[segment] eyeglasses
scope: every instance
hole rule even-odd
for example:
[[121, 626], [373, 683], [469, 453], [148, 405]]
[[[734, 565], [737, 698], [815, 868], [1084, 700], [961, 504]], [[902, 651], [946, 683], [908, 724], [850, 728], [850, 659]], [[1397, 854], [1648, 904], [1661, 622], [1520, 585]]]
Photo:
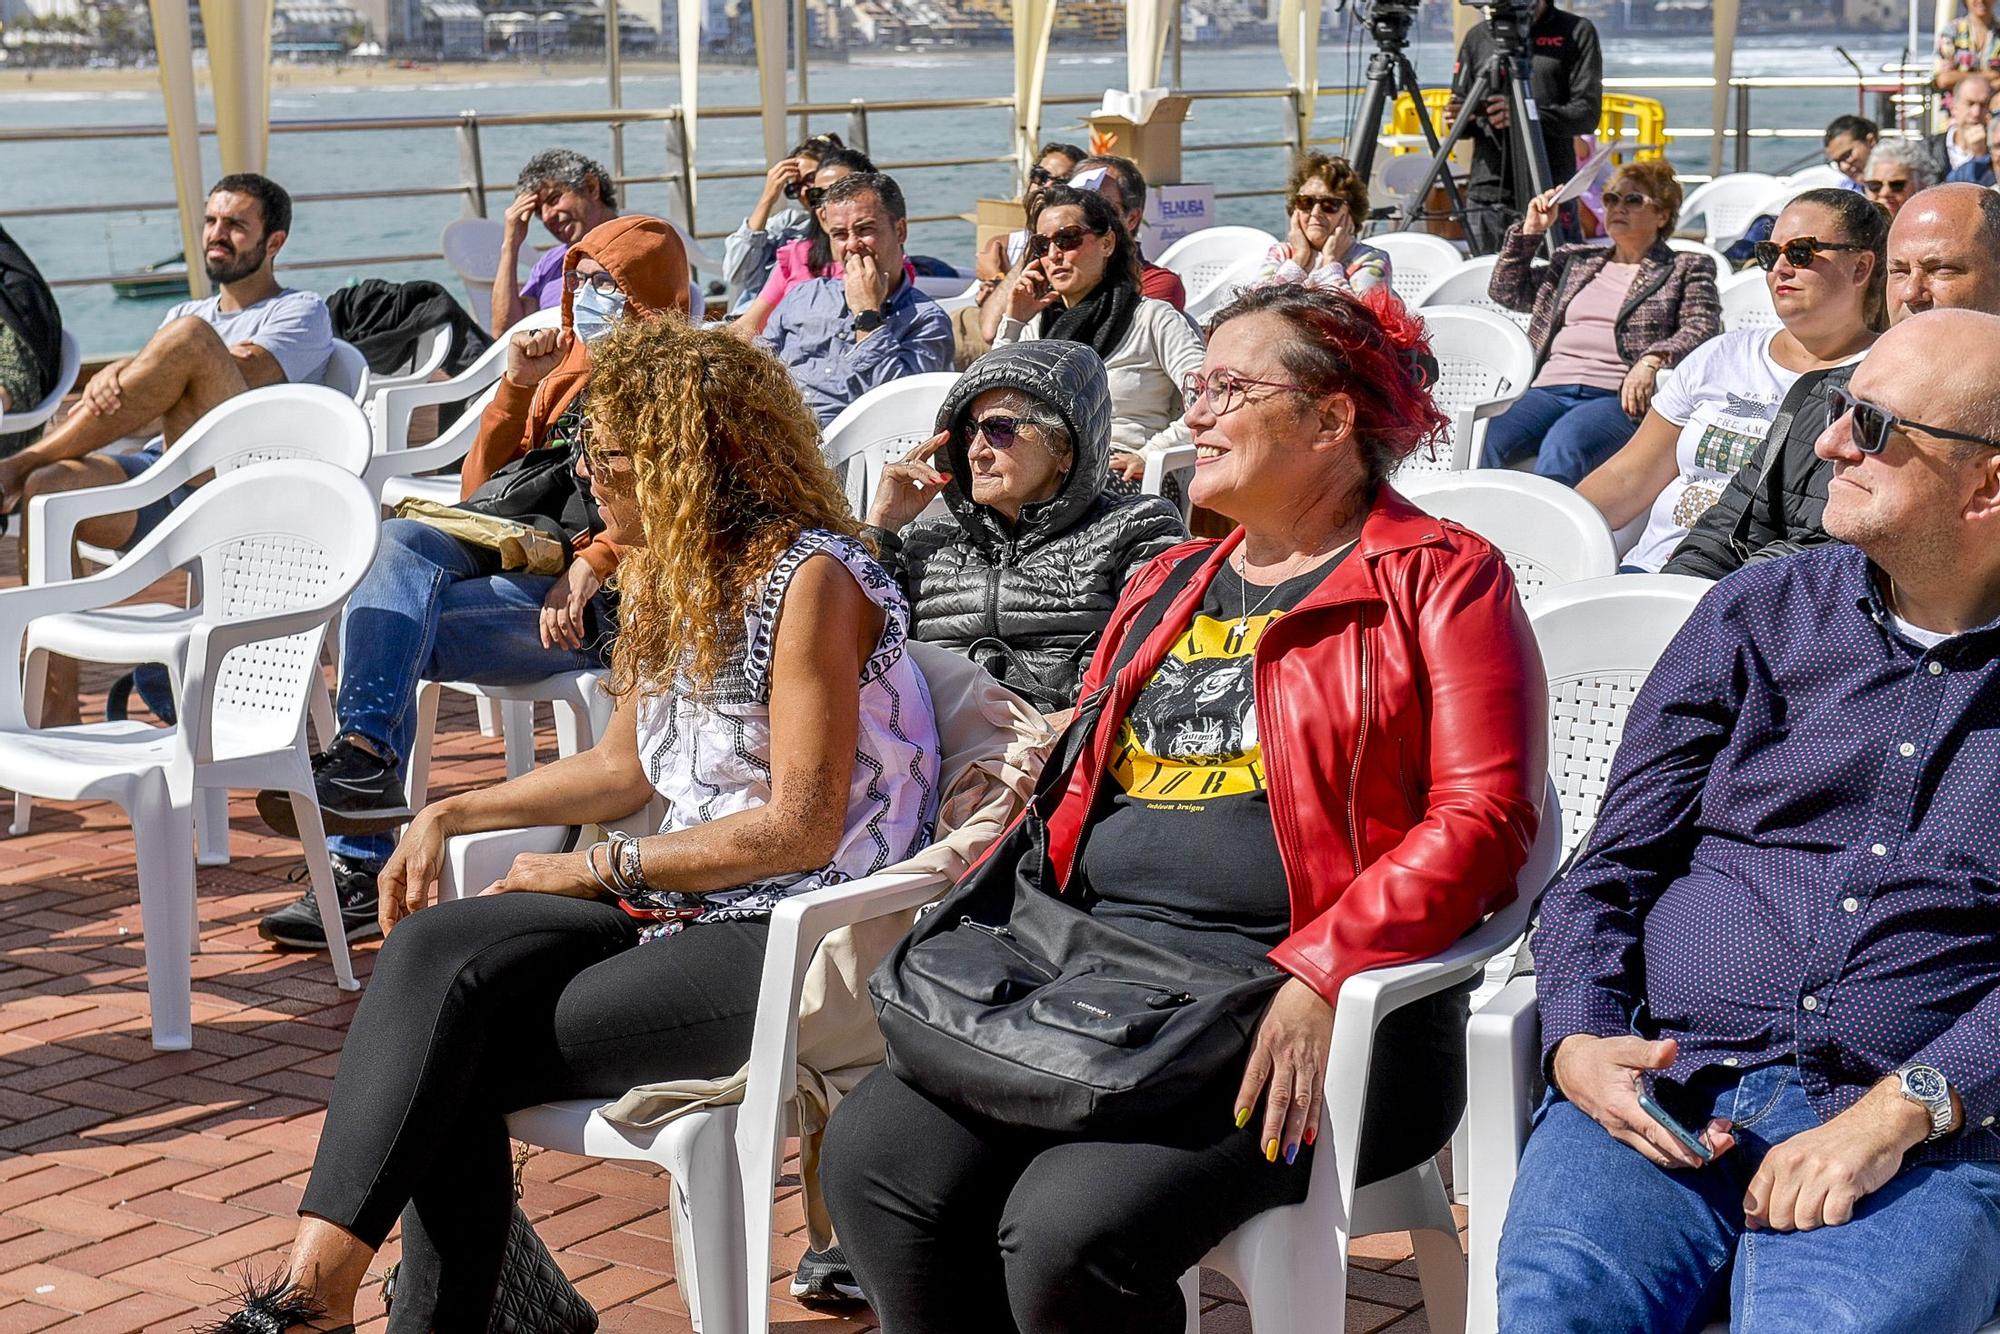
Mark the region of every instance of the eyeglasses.
[[1345, 202], [1329, 195], [1301, 195], [1292, 197], [1291, 206], [1294, 210], [1309, 214], [1321, 211], [1330, 217], [1337, 216], [1345, 206]]
[[1902, 193], [1909, 189], [1912, 181], [1908, 178], [1893, 180], [1864, 180], [1863, 185], [1866, 192], [1871, 195], [1885, 192]]
[[1826, 160], [1828, 165], [1840, 170], [1845, 171], [1849, 163], [1860, 149], [1860, 145], [1854, 145], [1837, 155], [1829, 155]]
[[1072, 253], [1080, 248], [1086, 235], [1104, 235], [1104, 230], [1071, 225], [1049, 234], [1036, 234], [1027, 239], [1027, 254], [1030, 259], [1041, 259], [1053, 249]]
[[1813, 237], [1793, 238], [1782, 244], [1767, 240], [1755, 243], [1752, 250], [1753, 261], [1766, 271], [1774, 270], [1781, 255], [1794, 269], [1810, 267], [1818, 253], [1831, 251], [1840, 252], [1860, 251], [1866, 248], [1858, 244], [1823, 241]]
[[620, 295], [622, 290], [614, 276], [608, 271], [602, 270], [587, 274], [572, 269], [565, 279], [572, 293], [587, 288], [597, 292], [600, 296], [613, 297]]
[[1945, 429], [1902, 418], [1878, 406], [1859, 399], [1841, 386], [1828, 390], [1827, 401], [1832, 421], [1838, 421], [1852, 415], [1851, 433], [1855, 447], [1865, 454], [1874, 455], [1882, 453], [1893, 430], [1918, 431], [1937, 437], [1979, 444], [2000, 450], [2000, 440]]
[[1232, 412], [1249, 400], [1247, 392], [1252, 386], [1305, 393], [1311, 392], [1301, 385], [1255, 379], [1226, 370], [1220, 370], [1212, 374], [1190, 373], [1183, 378], [1181, 387], [1184, 406], [1191, 410], [1197, 400], [1206, 395], [1213, 413], [1219, 417]]
[[1055, 173], [1037, 164], [1027, 173], [1030, 184], [1039, 186], [1065, 182], [1069, 179], [1069, 173]]
[[1636, 208], [1652, 202], [1649, 195], [1636, 191], [1622, 193], [1607, 191], [1602, 196], [1602, 202], [1607, 206], [1621, 205]]
[[586, 470], [592, 479], [601, 482], [610, 482], [620, 474], [629, 474], [631, 470], [631, 456], [625, 450], [602, 447], [586, 442], [579, 451]]

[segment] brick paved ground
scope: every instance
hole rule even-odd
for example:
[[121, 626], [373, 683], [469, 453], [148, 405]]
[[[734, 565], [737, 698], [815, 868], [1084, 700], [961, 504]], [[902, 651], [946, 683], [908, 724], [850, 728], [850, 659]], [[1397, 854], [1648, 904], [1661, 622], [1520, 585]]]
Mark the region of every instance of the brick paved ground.
[[[281, 1267], [355, 999], [335, 990], [325, 957], [275, 954], [255, 934], [256, 919], [299, 892], [283, 878], [297, 863], [296, 846], [265, 831], [243, 793], [232, 807], [232, 865], [199, 872], [203, 953], [195, 960], [194, 1051], [156, 1054], [150, 1047], [132, 838], [120, 812], [105, 805], [40, 803], [31, 834], [0, 841], [0, 1334], [184, 1331], [220, 1303], [234, 1273]], [[527, 1164], [525, 1204], [566, 1271], [602, 1312], [606, 1331], [688, 1331], [675, 1283], [663, 1178], [657, 1171], [539, 1152]], [[1359, 1334], [1427, 1329], [1405, 1237], [1367, 1237], [1355, 1245], [1347, 1327]], [[795, 1179], [780, 1185], [773, 1285], [775, 1330], [874, 1330], [873, 1320], [812, 1314], [787, 1299], [784, 1282], [805, 1243]], [[478, 735], [469, 707], [446, 705], [431, 782], [440, 791], [495, 780], [502, 770], [497, 744]], [[1248, 1331], [1247, 1314], [1224, 1283], [1208, 1277], [1204, 1330]], [[106, 671], [86, 675], [86, 717], [101, 716]], [[0, 583], [13, 583], [13, 541], [0, 542]], [[384, 1328], [372, 1289], [364, 1297], [365, 1331]], [[366, 979], [374, 944], [358, 947], [355, 968]]]

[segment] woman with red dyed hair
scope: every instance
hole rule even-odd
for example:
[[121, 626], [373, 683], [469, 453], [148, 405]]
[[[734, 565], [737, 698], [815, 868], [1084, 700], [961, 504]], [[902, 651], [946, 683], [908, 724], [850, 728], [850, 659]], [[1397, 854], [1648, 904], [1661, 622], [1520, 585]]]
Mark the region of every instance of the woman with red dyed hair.
[[[1509, 899], [1536, 832], [1546, 764], [1545, 677], [1506, 563], [1485, 540], [1408, 504], [1385, 481], [1398, 462], [1445, 431], [1422, 327], [1382, 288], [1361, 296], [1285, 285], [1252, 289], [1215, 318], [1201, 371], [1188, 379], [1186, 420], [1200, 454], [1191, 497], [1241, 525], [1226, 540], [1185, 542], [1158, 557], [1128, 585], [1082, 686], [1102, 707], [1046, 828], [1058, 894], [1102, 923], [1187, 961], [1271, 977], [1276, 990], [1237, 1059], [1120, 1133], [1053, 1133], [1005, 1123], [889, 1067], [875, 1071], [838, 1106], [824, 1145], [822, 1180], [845, 1251], [887, 1334], [933, 1331], [1182, 1331], [1186, 1317], [1176, 1279], [1250, 1216], [1303, 1198], [1321, 1112], [1335, 1003], [1347, 977], [1433, 955]], [[1363, 1183], [1408, 1169], [1441, 1149], [1464, 1107], [1464, 991], [1398, 1010], [1379, 1041], [1357, 1170]]]

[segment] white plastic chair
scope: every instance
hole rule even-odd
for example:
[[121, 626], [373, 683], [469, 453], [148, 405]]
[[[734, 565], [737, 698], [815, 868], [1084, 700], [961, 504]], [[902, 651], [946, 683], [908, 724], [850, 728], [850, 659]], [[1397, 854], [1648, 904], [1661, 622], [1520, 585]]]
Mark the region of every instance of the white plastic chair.
[[1812, 189], [1833, 187], [1847, 188], [1849, 179], [1840, 170], [1829, 163], [1821, 163], [1790, 174], [1779, 179], [1799, 193]]
[[[1585, 841], [1595, 821], [1630, 704], [1664, 650], [1711, 584], [1706, 581], [1671, 575], [1624, 575], [1578, 583], [1551, 591], [1528, 609], [1548, 678], [1551, 732], [1550, 777], [1560, 795], [1564, 828], [1563, 857]], [[1495, 1279], [1498, 1237], [1533, 1102], [1521, 1107], [1513, 1124], [1498, 1109], [1512, 1104], [1535, 1079], [1516, 1065], [1516, 1054], [1531, 1068], [1537, 1063], [1532, 976], [1509, 981], [1495, 998], [1476, 1008], [1468, 1032], [1468, 1136], [1461, 1176], [1468, 1180], [1470, 1203], [1468, 1330], [1493, 1331], [1497, 1320]], [[1528, 1008], [1525, 1032], [1520, 1025], [1523, 1000]]]
[[1198, 320], [1227, 302], [1237, 289], [1253, 277], [1277, 239], [1261, 229], [1238, 226], [1215, 226], [1197, 230], [1171, 244], [1154, 262], [1181, 278], [1186, 294], [1186, 313]]
[[1449, 240], [1423, 232], [1401, 231], [1368, 236], [1366, 243], [1387, 253], [1391, 262], [1391, 288], [1399, 298], [1412, 308], [1427, 290], [1467, 261], [1467, 256]]
[[446, 264], [458, 275], [470, 298], [469, 308], [476, 320], [485, 326], [492, 306], [492, 291], [497, 277], [505, 225], [492, 219], [468, 217], [453, 220], [444, 227], [440, 235], [440, 247]]
[[1682, 253], [1704, 254], [1710, 257], [1715, 266], [1715, 270], [1718, 281], [1733, 275], [1734, 265], [1720, 250], [1704, 242], [1690, 238], [1670, 237], [1665, 240], [1670, 249]]
[[354, 345], [334, 338], [329, 359], [321, 375], [321, 384], [348, 396], [356, 404], [364, 407], [368, 404], [372, 389], [372, 374], [364, 356]]
[[[1466, 1266], [1454, 1217], [1434, 1159], [1358, 1190], [1355, 1176], [1375, 1030], [1392, 1011], [1478, 976], [1491, 956], [1515, 944], [1527, 926], [1532, 907], [1558, 864], [1562, 819], [1553, 784], [1545, 789], [1541, 822], [1533, 848], [1516, 881], [1516, 899], [1454, 945], [1426, 961], [1365, 971], [1348, 979], [1339, 995], [1325, 1084], [1324, 1108], [1306, 1201], [1261, 1213], [1231, 1235], [1201, 1262], [1227, 1276], [1245, 1299], [1255, 1334], [1339, 1334], [1344, 1329], [1349, 1242], [1356, 1236], [1408, 1229], [1415, 1253], [1429, 1327], [1440, 1334], [1457, 1334], [1465, 1307]], [[1198, 1269], [1181, 1280], [1187, 1299], [1189, 1334], [1199, 1334]]]
[[1618, 564], [1612, 534], [1600, 511], [1569, 487], [1538, 475], [1505, 469], [1478, 468], [1459, 472], [1420, 474], [1410, 480], [1407, 497], [1428, 513], [1459, 523], [1498, 547], [1514, 574], [1519, 597], [1526, 603], [1554, 587], [1615, 575]]
[[1141, 494], [1163, 496], [1166, 477], [1175, 476], [1179, 478], [1178, 494], [1175, 499], [1184, 523], [1189, 519], [1192, 506], [1189, 485], [1194, 473], [1198, 455], [1196, 446], [1189, 444], [1172, 446], [1148, 454], [1140, 488]]
[[79, 377], [81, 362], [80, 344], [73, 333], [65, 329], [60, 338], [61, 358], [55, 385], [49, 394], [36, 404], [0, 414], [0, 436], [27, 431], [46, 424], [55, 414], [63, 400], [74, 387]]
[[1782, 322], [1776, 312], [1766, 271], [1754, 267], [1743, 272], [1727, 276], [1718, 284], [1723, 328], [1727, 330], [1778, 328]]
[[1526, 391], [1535, 373], [1535, 355], [1524, 331], [1510, 318], [1477, 308], [1434, 306], [1420, 312], [1429, 330], [1432, 351], [1439, 364], [1439, 379], [1433, 390], [1434, 401], [1452, 421], [1449, 441], [1436, 459], [1420, 448], [1397, 469], [1399, 479], [1421, 471], [1461, 470], [1477, 465], [1485, 421], [1506, 411]]
[[1496, 256], [1481, 256], [1468, 259], [1456, 268], [1443, 274], [1411, 303], [1413, 310], [1447, 306], [1485, 310], [1502, 316], [1524, 331], [1529, 327], [1531, 312], [1508, 309], [1489, 295], [1492, 273], [1497, 261]]
[[452, 340], [450, 327], [441, 325], [423, 331], [419, 336], [406, 365], [392, 373], [380, 375], [371, 374], [368, 387], [368, 400], [371, 405], [387, 389], [426, 383], [441, 368], [451, 352]]
[[[773, 1195], [797, 1084], [798, 1009], [807, 969], [822, 939], [837, 929], [916, 908], [950, 887], [946, 875], [891, 871], [789, 898], [773, 908], [744, 1094], [740, 1105], [710, 1105], [649, 1130], [614, 1125], [597, 1114], [603, 1098], [549, 1103], [510, 1115], [509, 1134], [531, 1144], [588, 1156], [655, 1163], [670, 1172], [674, 1268], [695, 1328], [707, 1334], [764, 1334], [770, 1327], [767, 1285], [770, 1272]], [[456, 897], [489, 885], [520, 852], [556, 850], [566, 831], [543, 829], [451, 839], [439, 893]], [[907, 644], [920, 669], [937, 679], [967, 670], [949, 651], [913, 639]], [[983, 719], [937, 719], [946, 755], [970, 749], [962, 732], [993, 727]], [[650, 811], [619, 826], [636, 834], [657, 829], [658, 815]]]
[[1684, 199], [1677, 226], [1688, 227], [1698, 218], [1703, 224], [1703, 242], [1720, 250], [1738, 239], [1753, 221], [1770, 195], [1782, 187], [1780, 179], [1765, 173], [1747, 172], [1725, 174], [1699, 186]]
[[[976, 293], [979, 283], [975, 280], [959, 289], [942, 294], [932, 293], [933, 298], [942, 310], [948, 314], [977, 305]], [[954, 282], [963, 283], [964, 279], [955, 279]]]
[[822, 442], [823, 456], [837, 475], [844, 475], [846, 493], [854, 515], [864, 518], [884, 467], [934, 435], [936, 416], [959, 373], [933, 372], [908, 376], [870, 390], [847, 406], [825, 429]]
[[[348, 396], [321, 386], [284, 384], [259, 388], [225, 401], [196, 422], [149, 470], [121, 484], [38, 496], [29, 504], [29, 586], [60, 584], [71, 579], [73, 548], [98, 564], [114, 564], [119, 554], [75, 541], [76, 528], [91, 517], [135, 511], [207, 472], [222, 476], [258, 463], [314, 460], [360, 478], [372, 457], [367, 418]], [[201, 607], [148, 602], [43, 615], [30, 627], [27, 640], [25, 711], [29, 726], [39, 726], [49, 653], [104, 664], [165, 663], [178, 697], [191, 634], [204, 615]], [[199, 809], [199, 855], [203, 866], [228, 863], [226, 792], [206, 796]], [[17, 791], [10, 835], [26, 834], [32, 818], [33, 796]], [[323, 740], [330, 738], [331, 711], [322, 685], [311, 692], [317, 731]]]
[[1413, 194], [1429, 174], [1432, 163], [1429, 153], [1408, 153], [1379, 159], [1374, 192], [1377, 198], [1387, 195], [1396, 197], [1398, 225], [1406, 227], [1414, 225], [1424, 211], [1424, 202]]
[[545, 702], [552, 710], [559, 758], [593, 748], [609, 725], [615, 701], [602, 689], [607, 674], [596, 669], [555, 673], [533, 682], [510, 685], [422, 681], [416, 698], [417, 726], [407, 766], [406, 791], [412, 811], [420, 809], [426, 800], [430, 762], [441, 692], [448, 689], [497, 707], [497, 730], [503, 741], [507, 778], [516, 778], [532, 770], [535, 760], [534, 705]]
[[[154, 1047], [168, 1051], [192, 1046], [190, 952], [198, 946], [193, 834], [195, 802], [207, 790], [274, 787], [290, 791], [321, 919], [341, 920], [306, 748], [307, 701], [318, 676], [322, 633], [373, 559], [378, 531], [374, 498], [356, 477], [323, 462], [295, 459], [243, 468], [202, 488], [117, 565], [81, 580], [0, 590], [0, 645], [9, 660], [17, 656], [35, 618], [114, 605], [184, 565], [197, 566], [202, 597], [188, 635], [175, 727], [161, 729], [133, 720], [34, 730], [27, 723], [21, 684], [14, 673], [0, 673], [0, 785], [54, 799], [113, 801], [128, 813], [134, 832]], [[357, 989], [344, 937], [334, 932], [333, 970], [342, 990]]]

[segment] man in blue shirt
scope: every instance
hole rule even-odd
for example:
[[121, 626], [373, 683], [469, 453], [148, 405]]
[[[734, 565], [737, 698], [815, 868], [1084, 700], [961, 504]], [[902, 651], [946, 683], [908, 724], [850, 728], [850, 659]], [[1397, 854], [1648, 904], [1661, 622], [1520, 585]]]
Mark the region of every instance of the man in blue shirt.
[[1986, 187], [1993, 187], [1997, 183], [1992, 153], [1992, 141], [1996, 133], [1995, 119], [1990, 113], [1979, 122], [1966, 128], [1963, 138], [1970, 155], [1950, 170], [1945, 179], [1949, 182], [1968, 182]]
[[[1697, 1328], [1726, 1302], [1734, 1325], [1759, 1330], [1975, 1330], [2000, 1300], [2000, 824], [2000, 403], [2000, 317], [1942, 309], [1905, 319], [1877, 343], [1837, 399], [1816, 450], [1833, 465], [1824, 525], [1841, 544], [1744, 568], [1715, 585], [1660, 660], [1631, 709], [1597, 826], [1574, 868], [1547, 892], [1535, 946], [1544, 1066], [1552, 1087], [1524, 1154], [1500, 1245], [1501, 1328], [1513, 1331]], [[1693, 1149], [1639, 1103], [1645, 1093], [1691, 1135]]]
[[900, 189], [887, 174], [864, 172], [846, 176], [827, 189], [821, 215], [835, 262], [843, 266], [843, 277], [815, 279], [793, 285], [776, 307], [757, 343], [786, 362], [808, 405], [825, 425], [863, 393], [907, 375], [953, 369], [955, 348], [951, 322], [940, 306], [905, 279], [906, 206]]

